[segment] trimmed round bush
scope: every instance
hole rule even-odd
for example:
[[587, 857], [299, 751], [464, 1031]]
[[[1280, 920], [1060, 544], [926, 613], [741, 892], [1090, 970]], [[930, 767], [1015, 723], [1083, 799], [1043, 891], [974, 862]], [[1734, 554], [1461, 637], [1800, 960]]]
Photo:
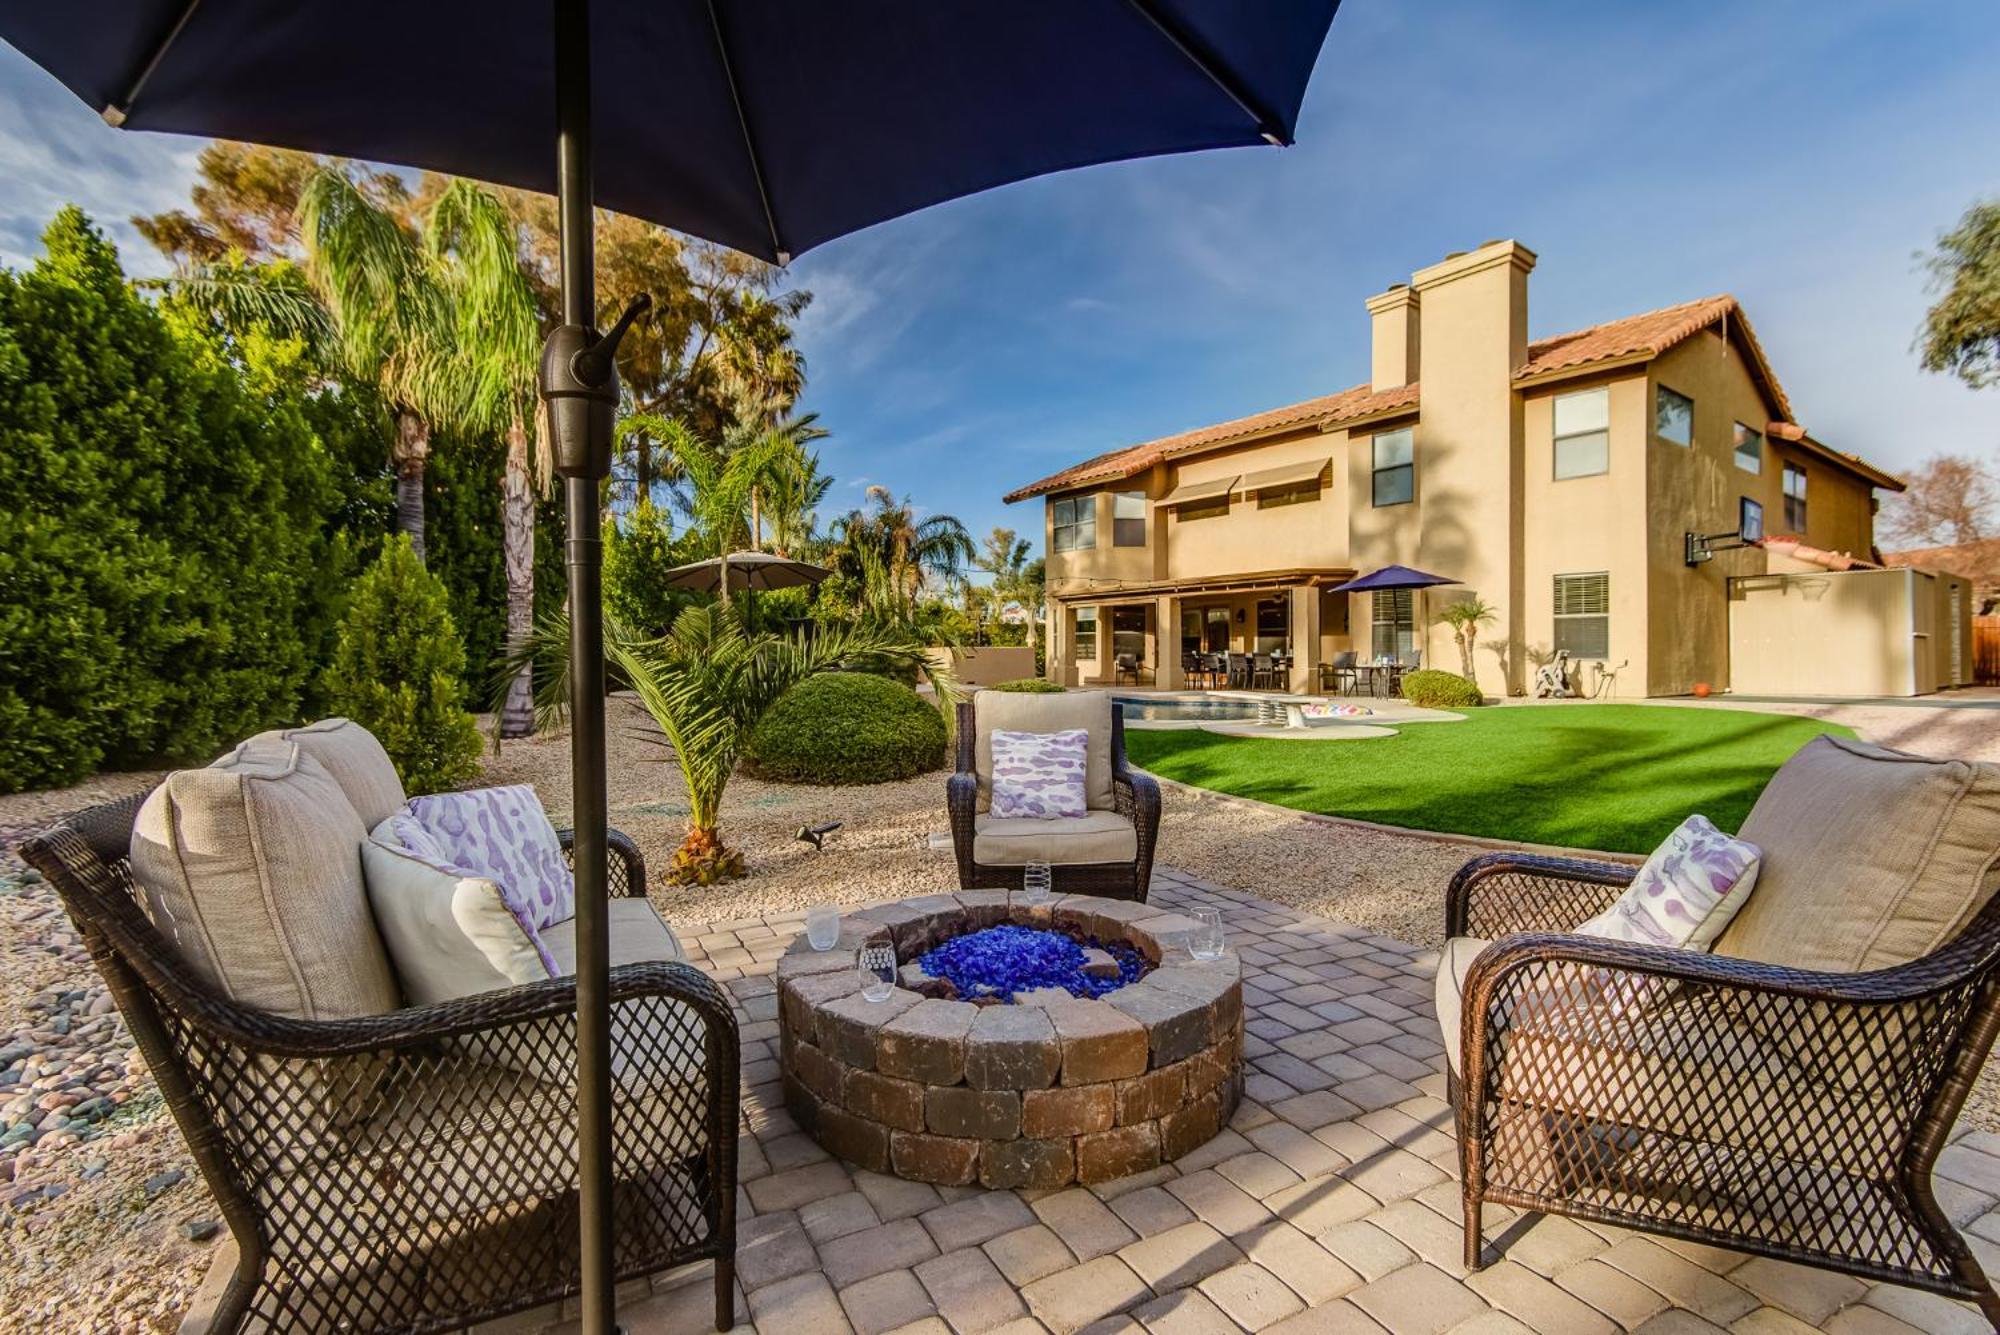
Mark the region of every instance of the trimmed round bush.
[[755, 726], [745, 755], [752, 773], [767, 780], [822, 785], [859, 785], [906, 779], [943, 766], [948, 732], [942, 714], [907, 686], [876, 674], [841, 672], [809, 678], [783, 695]]
[[1420, 707], [1446, 709], [1469, 708], [1483, 704], [1482, 694], [1474, 683], [1455, 673], [1436, 669], [1424, 669], [1405, 674], [1402, 679], [1402, 693], [1405, 699]]
[[1066, 688], [1059, 684], [1043, 678], [1035, 677], [1010, 681], [996, 684], [985, 689], [1014, 693], [1043, 694], [1063, 693]]

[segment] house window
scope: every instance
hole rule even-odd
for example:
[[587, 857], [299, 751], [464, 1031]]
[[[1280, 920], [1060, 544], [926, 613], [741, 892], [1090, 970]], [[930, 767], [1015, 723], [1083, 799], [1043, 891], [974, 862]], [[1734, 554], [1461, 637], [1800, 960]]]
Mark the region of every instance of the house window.
[[1608, 390], [1600, 388], [1557, 397], [1554, 402], [1554, 477], [1559, 480], [1602, 474], [1608, 472]]
[[1142, 547], [1146, 545], [1147, 499], [1143, 492], [1119, 492], [1114, 494], [1114, 527], [1113, 538], [1115, 547]]
[[1764, 535], [1764, 517], [1763, 506], [1758, 502], [1744, 496], [1739, 503], [1739, 538], [1745, 542], [1755, 542], [1761, 540]]
[[1372, 630], [1372, 654], [1379, 659], [1395, 657], [1415, 652], [1413, 605], [1413, 591], [1406, 589], [1376, 590], [1371, 597], [1373, 621]]
[[1112, 608], [1111, 622], [1112, 632], [1112, 647], [1115, 658], [1128, 658], [1133, 664], [1145, 664], [1147, 660], [1146, 630], [1148, 609], [1143, 606], [1121, 606]]
[[1322, 489], [1320, 478], [1316, 477], [1308, 481], [1261, 489], [1257, 494], [1257, 503], [1259, 510], [1317, 501], [1320, 497]]
[[1095, 520], [1096, 506], [1094, 494], [1057, 500], [1053, 504], [1053, 551], [1060, 552], [1092, 549], [1095, 545]]
[[1655, 417], [1655, 436], [1665, 442], [1685, 447], [1692, 446], [1693, 399], [1662, 385], [1656, 388]]
[[1372, 504], [1381, 507], [1410, 503], [1414, 496], [1413, 433], [1410, 428], [1377, 434], [1372, 437], [1372, 461], [1373, 465]]
[[1784, 522], [1788, 531], [1796, 535], [1804, 536], [1807, 526], [1807, 475], [1804, 468], [1787, 462], [1783, 470]]
[[1215, 497], [1184, 503], [1173, 508], [1177, 517], [1182, 522], [1226, 516], [1229, 512], [1229, 497], [1226, 493]]
[[1093, 607], [1078, 609], [1075, 622], [1075, 657], [1078, 661], [1095, 659], [1097, 655], [1098, 610]]
[[1734, 462], [1738, 468], [1752, 474], [1760, 474], [1763, 449], [1763, 439], [1762, 434], [1740, 422], [1734, 424]]
[[1567, 650], [1573, 659], [1606, 660], [1609, 654], [1608, 627], [1608, 572], [1582, 573], [1554, 577], [1554, 648], [1558, 651]]

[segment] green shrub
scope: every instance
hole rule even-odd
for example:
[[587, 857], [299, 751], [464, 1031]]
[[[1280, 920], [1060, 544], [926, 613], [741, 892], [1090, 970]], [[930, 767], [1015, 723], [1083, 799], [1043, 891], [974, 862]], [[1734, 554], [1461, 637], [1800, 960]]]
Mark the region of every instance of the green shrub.
[[1032, 677], [999, 683], [985, 689], [1004, 692], [1036, 694], [1064, 693], [1066, 687], [1039, 677]]
[[0, 791], [73, 782], [100, 767], [205, 761], [234, 739], [302, 716], [309, 681], [325, 655], [334, 605], [354, 548], [342, 526], [367, 512], [366, 484], [345, 477], [350, 432], [376, 427], [366, 395], [329, 395], [300, 343], [254, 329], [227, 329], [185, 302], [147, 302], [126, 281], [115, 249], [78, 210], [60, 212], [44, 234], [45, 254], [28, 270], [0, 272]]
[[943, 765], [948, 731], [941, 713], [909, 688], [881, 675], [841, 671], [807, 679], [781, 697], [755, 726], [746, 755], [754, 774], [773, 781], [834, 785], [868, 784], [903, 779], [937, 769]]
[[384, 543], [380, 558], [357, 580], [339, 627], [338, 644], [324, 684], [331, 709], [368, 727], [383, 744], [410, 793], [434, 792], [455, 786], [476, 775], [482, 742], [475, 719], [464, 707], [464, 647], [449, 615], [445, 586], [418, 561], [407, 535], [399, 535]]
[[1413, 704], [1427, 708], [1452, 709], [1475, 707], [1483, 704], [1483, 698], [1477, 686], [1458, 674], [1436, 669], [1425, 669], [1405, 674], [1402, 679], [1402, 691], [1404, 698]]

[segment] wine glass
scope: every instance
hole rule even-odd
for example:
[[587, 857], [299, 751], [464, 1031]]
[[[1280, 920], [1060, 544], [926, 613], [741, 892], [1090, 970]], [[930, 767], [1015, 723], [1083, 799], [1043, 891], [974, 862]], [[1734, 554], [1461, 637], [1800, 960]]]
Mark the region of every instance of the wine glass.
[[824, 951], [831, 949], [838, 940], [840, 916], [837, 908], [830, 906], [818, 906], [809, 911], [806, 922], [806, 933], [810, 944], [815, 951]]
[[1188, 934], [1188, 950], [1193, 959], [1203, 961], [1211, 961], [1221, 958], [1224, 952], [1224, 933], [1219, 909], [1198, 909], [1193, 914], [1196, 925]]
[[1052, 868], [1047, 862], [1033, 862], [1024, 866], [1022, 876], [1024, 898], [1028, 904], [1043, 904], [1050, 898], [1052, 891]]
[[863, 981], [863, 996], [867, 1001], [877, 1003], [887, 1001], [895, 988], [897, 972], [896, 957], [892, 946], [878, 943], [865, 946], [860, 953], [860, 969]]

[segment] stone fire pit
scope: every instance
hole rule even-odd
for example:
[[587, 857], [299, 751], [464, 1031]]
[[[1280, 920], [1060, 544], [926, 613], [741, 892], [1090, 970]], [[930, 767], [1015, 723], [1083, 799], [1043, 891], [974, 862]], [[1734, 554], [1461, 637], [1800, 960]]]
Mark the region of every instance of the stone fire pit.
[[[829, 1151], [863, 1168], [936, 1184], [1042, 1188], [1110, 1180], [1172, 1161], [1215, 1136], [1240, 1099], [1243, 1010], [1239, 967], [1233, 953], [1213, 962], [1194, 962], [1179, 942], [1193, 921], [1143, 904], [1073, 895], [1030, 907], [1019, 893], [995, 890], [928, 896], [844, 915], [838, 944], [819, 953], [801, 935], [780, 962], [781, 1061], [787, 1101], [796, 1121]], [[1006, 923], [1067, 931], [1135, 947], [1155, 966], [1142, 979], [1090, 1001], [1050, 988], [1022, 994], [1011, 1005], [940, 999], [899, 986], [884, 1003], [864, 999], [856, 952], [869, 942], [891, 942], [902, 967], [950, 938]], [[904, 981], [921, 981], [905, 966]]]

